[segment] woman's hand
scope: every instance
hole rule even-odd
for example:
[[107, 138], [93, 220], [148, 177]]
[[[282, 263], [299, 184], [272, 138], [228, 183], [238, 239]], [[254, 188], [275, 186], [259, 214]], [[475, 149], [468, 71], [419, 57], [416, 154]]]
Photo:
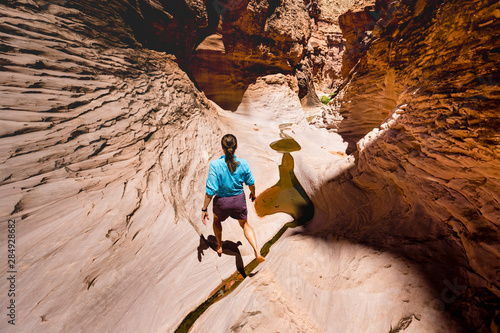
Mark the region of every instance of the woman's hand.
[[252, 202], [254, 202], [256, 198], [255, 193], [255, 186], [254, 184], [249, 186], [250, 191], [249, 200], [250, 198]]
[[205, 199], [204, 203], [202, 207], [202, 221], [206, 226], [206, 221], [209, 220], [209, 216], [207, 210], [210, 203], [212, 199], [212, 196], [205, 193]]
[[208, 212], [204, 211], [202, 211], [202, 221], [204, 224], [205, 225], [207, 224], [206, 221], [209, 220], [209, 216]]

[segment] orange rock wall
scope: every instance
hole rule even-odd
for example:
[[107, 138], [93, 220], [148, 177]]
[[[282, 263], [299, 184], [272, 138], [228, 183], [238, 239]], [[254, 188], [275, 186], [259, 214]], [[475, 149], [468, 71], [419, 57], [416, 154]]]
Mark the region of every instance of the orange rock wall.
[[336, 101], [344, 118], [339, 131], [351, 143], [350, 151], [357, 151], [358, 160], [355, 168], [326, 186], [322, 195], [327, 196], [330, 226], [311, 226], [311, 230], [326, 228], [353, 240], [399, 253], [421, 263], [430, 280], [434, 281], [437, 294], [449, 291], [447, 284], [455, 280], [464, 288], [451, 297], [438, 303], [465, 320], [472, 330], [490, 329], [494, 306], [500, 295], [499, 273], [500, 234], [499, 135], [499, 57], [493, 46], [499, 34], [498, 2], [485, 0], [468, 2], [396, 1], [389, 3], [388, 16], [374, 27], [372, 40]]

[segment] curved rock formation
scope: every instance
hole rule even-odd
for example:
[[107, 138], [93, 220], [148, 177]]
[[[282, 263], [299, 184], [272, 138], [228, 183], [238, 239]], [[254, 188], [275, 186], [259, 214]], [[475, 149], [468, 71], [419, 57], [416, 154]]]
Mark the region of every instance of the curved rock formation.
[[[202, 225], [199, 212], [209, 160], [219, 157], [219, 138], [226, 132], [234, 132], [240, 141], [237, 153], [248, 160], [257, 181], [257, 191], [276, 214], [259, 217], [254, 206], [249, 204], [249, 217], [260, 246], [293, 218], [283, 212], [294, 208], [279, 191], [281, 171], [289, 174], [293, 189], [298, 181], [305, 192], [291, 198], [301, 205], [307, 196], [314, 204], [314, 217], [304, 228], [289, 230], [273, 247], [265, 263], [235, 291], [210, 308], [193, 326], [193, 332], [257, 331], [394, 332], [465, 331], [498, 331], [499, 265], [498, 55], [494, 46], [498, 36], [499, 3], [491, 0], [433, 2], [424, 0], [378, 1], [367, 11], [375, 11], [375, 22], [355, 29], [356, 20], [345, 19], [353, 30], [370, 37], [362, 52], [346, 51], [348, 76], [332, 105], [345, 115], [340, 130], [354, 155], [344, 155], [347, 145], [339, 135], [320, 127], [335, 127], [340, 117], [330, 108], [319, 108], [312, 80], [321, 70], [303, 56], [316, 52], [310, 24], [328, 23], [332, 1], [270, 0], [218, 1], [73, 1], [11, 0], [0, 6], [0, 96], [0, 161], [1, 235], [16, 234], [15, 263], [8, 262], [4, 251], [0, 269], [14, 275], [15, 294], [5, 300], [16, 304], [15, 326], [0, 320], [0, 330], [8, 332], [107, 331], [174, 331], [188, 313], [202, 303], [226, 278], [254, 257], [237, 223], [224, 223], [225, 256], [219, 257], [210, 248], [212, 227]], [[285, 152], [273, 150], [270, 144], [293, 138], [302, 149]], [[232, 107], [231, 113], [212, 103], [199, 89]], [[351, 51], [357, 34], [346, 38]], [[0, 248], [7, 249], [8, 238], [2, 237]], [[4, 298], [10, 286], [2, 285], [0, 293]], [[325, 113], [324, 125], [317, 119], [320, 112]]]
[[465, 4], [459, 1], [449, 1], [438, 5], [421, 1], [392, 2], [383, 22], [378, 22], [374, 31], [376, 38], [353, 72], [353, 77], [338, 98], [341, 112], [346, 119], [341, 123], [340, 132], [359, 148], [357, 167], [325, 187], [324, 207], [331, 218], [328, 228], [321, 222], [310, 225], [311, 230], [329, 228], [353, 241], [398, 253], [419, 263], [438, 293], [446, 294], [454, 283], [462, 287], [457, 293], [437, 298], [441, 305], [466, 321], [469, 330], [480, 331], [488, 329], [494, 315], [492, 311], [500, 296], [498, 283], [500, 234], [499, 206], [498, 93], [498, 58], [491, 47], [498, 36], [498, 1], [476, 1]]
[[[1, 320], [1, 331], [105, 331], [172, 330], [196, 302], [201, 302], [218, 283], [218, 273], [214, 269], [204, 291], [185, 284], [185, 275], [192, 276], [215, 263], [209, 260], [199, 263], [194, 253], [200, 234], [198, 217], [208, 160], [215, 155], [220, 130], [215, 119], [216, 111], [168, 55], [149, 50], [110, 46], [90, 37], [83, 22], [92, 20], [92, 16], [73, 8], [48, 7], [48, 11], [29, 5], [13, 7], [0, 6], [2, 18], [1, 156], [1, 235], [7, 235], [7, 220], [15, 220], [16, 250], [15, 265], [17, 288], [13, 298], [17, 306], [16, 326]], [[223, 274], [230, 274], [235, 266], [220, 267]], [[2, 272], [7, 272], [7, 261], [1, 261]], [[6, 300], [5, 283], [2, 287], [2, 300]], [[193, 149], [194, 142], [204, 142]], [[2, 237], [3, 249], [8, 239]]]

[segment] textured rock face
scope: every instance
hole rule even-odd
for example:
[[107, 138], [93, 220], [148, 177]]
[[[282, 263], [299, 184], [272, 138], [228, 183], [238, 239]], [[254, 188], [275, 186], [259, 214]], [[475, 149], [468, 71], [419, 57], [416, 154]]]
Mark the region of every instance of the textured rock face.
[[203, 0], [160, 1], [156, 0], [140, 0], [132, 2], [120, 0], [106, 1], [100, 0], [92, 1], [92, 6], [87, 2], [67, 0], [51, 1], [38, 0], [34, 1], [20, 1], [10, 0], [6, 2], [15, 6], [24, 5], [41, 10], [46, 10], [50, 13], [57, 16], [69, 16], [75, 21], [79, 21], [86, 26], [79, 32], [99, 39], [107, 45], [127, 45], [135, 47], [145, 47], [174, 54], [180, 59], [187, 60], [201, 37], [210, 29], [209, 22], [209, 14]]
[[200, 88], [205, 92], [208, 97], [225, 109], [236, 111], [247, 87], [255, 81], [259, 76], [282, 71], [288, 73], [292, 73], [295, 67], [303, 57], [304, 49], [311, 33], [310, 18], [303, 2], [290, 0], [284, 1], [245, 1], [239, 0], [225, 3], [221, 1], [214, 3], [217, 12], [220, 16], [220, 24], [215, 33], [207, 37], [197, 48], [189, 67], [189, 71]]
[[[369, 5], [371, 0], [349, 0], [345, 1], [339, 0], [319, 0], [319, 5], [321, 12], [319, 16], [319, 20], [326, 22], [332, 23], [336, 30], [339, 29], [339, 17], [350, 9], [359, 7]], [[340, 33], [340, 30], [336, 31]]]
[[[343, 0], [325, 1], [313, 1], [307, 5], [311, 16], [315, 18], [312, 34], [308, 44], [306, 57], [303, 63], [308, 64], [313, 77], [316, 90], [320, 92], [330, 92], [338, 88], [342, 82], [343, 67], [342, 63], [346, 41], [350, 37], [345, 29], [341, 30], [341, 28], [343, 14], [351, 8], [363, 8], [371, 3], [370, 1], [360, 0]], [[348, 40], [348, 44], [351, 48], [353, 44]], [[352, 57], [348, 57], [348, 62]]]
[[[498, 35], [498, 1], [450, 2], [438, 4], [422, 1], [392, 2], [390, 16], [373, 31], [376, 37], [353, 73], [353, 77], [337, 100], [345, 117], [340, 130], [352, 142], [358, 142], [359, 158], [356, 167], [326, 187], [324, 208], [331, 217], [330, 229], [354, 241], [400, 253], [420, 263], [437, 292], [446, 295], [456, 280], [456, 295], [438, 297], [443, 306], [465, 319], [469, 330], [491, 330], [492, 310], [499, 297], [499, 204], [498, 95], [498, 55], [491, 48]], [[326, 228], [318, 224], [310, 226], [311, 230]], [[377, 121], [384, 124], [371, 131]], [[370, 131], [364, 140], [357, 141]]]
[[309, 65], [311, 74], [313, 75], [316, 90], [321, 91], [330, 91], [340, 85], [341, 81], [342, 56], [344, 48], [344, 44], [340, 32], [335, 32], [330, 23], [319, 21], [316, 28], [313, 32], [308, 44], [308, 51], [306, 59], [303, 63]]
[[342, 37], [345, 39], [348, 46], [347, 50], [344, 52], [342, 62], [342, 77], [346, 78], [348, 76], [349, 72], [357, 63], [362, 56], [367, 46], [371, 40], [371, 35], [379, 14], [374, 8], [375, 1], [372, 1], [372, 4], [368, 6], [354, 9], [351, 9], [339, 17], [339, 25], [342, 30]]
[[[2, 331], [36, 331], [40, 332], [73, 331], [172, 331], [184, 314], [190, 311], [194, 303], [202, 301], [219, 282], [217, 270], [201, 290], [185, 284], [185, 278], [214, 265], [212, 260], [198, 262], [195, 252], [199, 242], [198, 216], [202, 198], [198, 195], [207, 171], [207, 161], [214, 156], [220, 131], [214, 117], [216, 112], [169, 56], [154, 51], [108, 46], [82, 33], [87, 27], [81, 23], [93, 18], [76, 9], [49, 7], [49, 12], [30, 6], [17, 4], [15, 8], [0, 7], [2, 39], [1, 104], [1, 234], [7, 235], [7, 218], [16, 220], [17, 294], [15, 299], [18, 306], [16, 326], [9, 325], [5, 319], [0, 324]], [[221, 266], [222, 275], [232, 273], [234, 265]], [[2, 298], [7, 295], [6, 284], [1, 285]], [[7, 271], [7, 261], [1, 260], [2, 271]], [[191, 267], [192, 273], [181, 273], [184, 267]], [[199, 149], [188, 148], [197, 141]], [[2, 247], [6, 248], [6, 238], [2, 237]]]
[[223, 21], [222, 25], [226, 52], [234, 63], [241, 68], [259, 67], [279, 69], [289, 71], [302, 59], [304, 47], [310, 37], [310, 18], [303, 2], [291, 0], [278, 1], [272, 0], [259, 1], [255, 0], [250, 0], [247, 5], [245, 1], [235, 1], [241, 3], [240, 8], [233, 4], [235, 10], [229, 10], [223, 14]]
[[[19, 320], [15, 328], [0, 320], [0, 331], [54, 332], [71, 331], [170, 332], [227, 277], [236, 270], [235, 263], [248, 263], [253, 255], [237, 223], [225, 223], [223, 236], [239, 256], [216, 256], [199, 235], [211, 235], [211, 228], [198, 221], [208, 161], [219, 156], [219, 137], [229, 131], [239, 136], [238, 156], [248, 159], [257, 182], [257, 193], [279, 194], [278, 206], [287, 197], [275, 187], [293, 156], [294, 175], [315, 205], [315, 217], [305, 228], [289, 230], [272, 249], [265, 263], [233, 293], [208, 310], [195, 325], [192, 332], [260, 331], [391, 332], [449, 332], [498, 330], [492, 320], [498, 304], [499, 181], [498, 176], [498, 55], [492, 47], [498, 36], [498, 4], [492, 1], [461, 2], [399, 1], [376, 3], [374, 9], [381, 17], [374, 25], [369, 45], [334, 104], [346, 116], [341, 133], [360, 150], [353, 156], [343, 154], [347, 146], [339, 135], [307, 125], [319, 108], [311, 86], [313, 65], [294, 75], [268, 75], [243, 81], [245, 71], [234, 70], [234, 66], [286, 72], [301, 59], [292, 51], [307, 46], [307, 24], [298, 27], [308, 9], [318, 25], [329, 21], [311, 12], [312, 4], [344, 6], [336, 1], [294, 1], [232, 1], [231, 11], [199, 1], [84, 2], [23, 0], [0, 6], [0, 83], [0, 182], [0, 234], [7, 234], [7, 219], [16, 219]], [[235, 112], [226, 112], [205, 98], [180, 67], [199, 66], [197, 84], [211, 83], [200, 59], [220, 64], [219, 82], [242, 84], [235, 90], [215, 86], [205, 92], [233, 104]], [[254, 206], [249, 204], [249, 216], [260, 246], [292, 218], [283, 212], [259, 218]], [[291, 137], [302, 147], [283, 160], [283, 153], [273, 150], [268, 144]], [[234, 31], [244, 45], [226, 48], [225, 39]], [[202, 40], [196, 60], [189, 62], [191, 50]], [[339, 118], [330, 114], [323, 127], [335, 126]], [[247, 63], [238, 52], [252, 52]], [[0, 267], [5, 273], [8, 266], [4, 255]], [[226, 22], [217, 30], [219, 14]], [[0, 239], [0, 248], [6, 248], [6, 238]], [[247, 42], [255, 37], [263, 44]], [[179, 60], [158, 50], [176, 54]], [[7, 295], [4, 283], [0, 295]]]

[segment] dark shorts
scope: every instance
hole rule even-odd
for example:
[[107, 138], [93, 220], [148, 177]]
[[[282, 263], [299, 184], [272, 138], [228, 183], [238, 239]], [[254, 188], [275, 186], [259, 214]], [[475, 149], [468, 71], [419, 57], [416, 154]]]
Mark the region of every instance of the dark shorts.
[[221, 222], [227, 219], [229, 216], [235, 219], [240, 220], [247, 220], [247, 208], [246, 203], [245, 194], [244, 192], [239, 195], [228, 197], [214, 197], [213, 212], [218, 218]]

